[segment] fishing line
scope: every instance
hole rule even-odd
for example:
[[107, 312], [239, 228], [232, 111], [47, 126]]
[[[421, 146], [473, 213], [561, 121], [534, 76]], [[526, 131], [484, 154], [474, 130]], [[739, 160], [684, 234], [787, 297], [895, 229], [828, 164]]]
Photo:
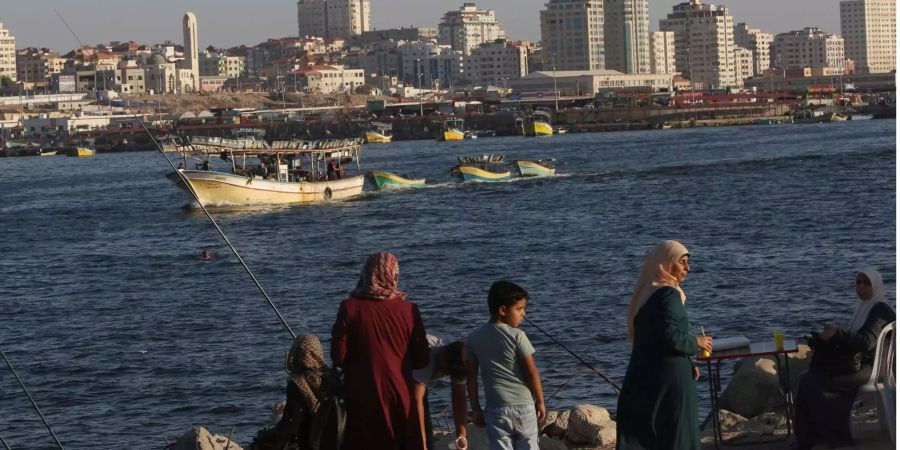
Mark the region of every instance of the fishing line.
[[[63, 445], [62, 445], [51, 427], [40, 410], [38, 406], [17, 374], [4, 352], [0, 349], [0, 354], [6, 363], [16, 380], [38, 414], [40, 418], [49, 431], [59, 448], [63, 450]], [[3, 444], [9, 449], [9, 445], [3, 440]]]
[[579, 356], [532, 321], [525, 316], [525, 321], [527, 322], [554, 342], [595, 373], [601, 377], [609, 384], [613, 387], [617, 394], [621, 393], [621, 388], [604, 374], [597, 369], [592, 365]]
[[0, 443], [2, 443], [6, 449], [7, 450], [12, 450], [8, 443], [2, 438], [4, 437], [0, 436]]
[[[284, 318], [249, 267], [245, 262], [237, 250], [202, 202], [187, 179], [175, 166], [165, 153], [157, 140], [153, 135], [144, 122], [136, 113], [122, 93], [118, 91], [118, 94], [125, 102], [126, 107], [136, 121], [140, 124], [141, 128], [145, 131], [161, 154], [182, 183], [187, 186], [190, 193], [240, 263], [269, 305], [274, 311], [285, 328], [291, 334], [292, 338], [296, 338], [296, 334], [292, 330]], [[54, 10], [73, 36], [83, 48], [84, 44], [74, 31], [72, 30], [58, 11]]]

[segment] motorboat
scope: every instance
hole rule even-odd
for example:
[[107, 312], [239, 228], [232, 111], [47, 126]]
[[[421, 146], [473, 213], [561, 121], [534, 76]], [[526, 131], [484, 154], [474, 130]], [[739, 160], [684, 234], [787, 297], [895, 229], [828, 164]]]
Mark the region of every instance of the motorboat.
[[491, 182], [504, 181], [509, 180], [511, 173], [507, 170], [503, 170], [504, 166], [504, 156], [495, 154], [465, 157], [458, 157], [459, 164], [453, 168], [452, 173], [461, 177], [463, 181]]
[[465, 138], [464, 125], [464, 120], [459, 118], [448, 118], [443, 123], [438, 138], [439, 141], [449, 141], [462, 140]]
[[540, 160], [536, 161], [530, 160], [515, 160], [515, 164], [521, 176], [526, 177], [541, 177], [554, 176], [556, 172], [556, 168], [551, 166], [552, 160]]
[[378, 190], [394, 188], [417, 188], [424, 187], [426, 183], [426, 179], [408, 179], [389, 172], [377, 171], [371, 171], [368, 175], [375, 185]]

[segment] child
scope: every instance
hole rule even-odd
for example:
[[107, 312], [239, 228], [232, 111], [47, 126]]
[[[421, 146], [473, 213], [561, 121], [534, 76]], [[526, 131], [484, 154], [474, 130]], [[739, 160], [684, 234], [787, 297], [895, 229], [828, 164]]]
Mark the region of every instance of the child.
[[[518, 328], [524, 318], [528, 295], [524, 289], [509, 281], [497, 281], [491, 285], [488, 296], [488, 303], [491, 316], [490, 322], [474, 330], [468, 337], [466, 362], [468, 391], [473, 411], [473, 422], [478, 426], [486, 426], [492, 450], [538, 450], [538, 424], [544, 421], [546, 412], [539, 373], [533, 358], [534, 349], [524, 332]], [[487, 406], [483, 411], [479, 403], [477, 377], [480, 368]]]
[[457, 448], [466, 447], [468, 412], [466, 386], [465, 345], [463, 341], [457, 341], [444, 345], [441, 339], [432, 335], [427, 335], [428, 342], [431, 349], [431, 361], [426, 367], [412, 371], [414, 380], [413, 389], [420, 426], [421, 427], [426, 450], [434, 450], [432, 419], [429, 412], [428, 396], [430, 392], [428, 386], [448, 375], [451, 383], [451, 409], [457, 437]]

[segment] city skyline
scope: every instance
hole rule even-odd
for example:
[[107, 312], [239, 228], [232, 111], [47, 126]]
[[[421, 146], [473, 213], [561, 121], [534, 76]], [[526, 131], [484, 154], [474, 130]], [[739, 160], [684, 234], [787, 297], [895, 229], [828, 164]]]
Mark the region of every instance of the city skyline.
[[[82, 0], [76, 5], [64, 0], [34, 0], [26, 4], [4, 5], [0, 20], [17, 40], [17, 47], [47, 47], [64, 53], [80, 45], [53, 11], [58, 10], [81, 40], [89, 45], [119, 41], [133, 41], [144, 44], [155, 44], [168, 40], [181, 43], [181, 19], [185, 12], [192, 11], [197, 15], [200, 47], [229, 47], [243, 44], [255, 45], [269, 38], [296, 36], [296, 0], [259, 0], [251, 3], [235, 0], [195, 0], [188, 2], [162, 0], [151, 4], [135, 0], [116, 0], [114, 10], [109, 10], [112, 2], [101, 0]], [[756, 0], [727, 2], [715, 1], [703, 3], [724, 4], [737, 22], [746, 22], [752, 27], [771, 33], [779, 33], [814, 26], [833, 34], [840, 34], [840, 0]], [[445, 12], [460, 7], [464, 2], [452, 3], [415, 0], [372, 0], [372, 22], [375, 29], [416, 26], [436, 27]], [[539, 12], [548, 0], [483, 0], [474, 2], [478, 8], [494, 10], [509, 39], [540, 41]], [[664, 17], [679, 0], [650, 0], [650, 30], [659, 30], [659, 19]], [[141, 20], [127, 21], [123, 15], [129, 13], [139, 14]], [[781, 14], [771, 14], [777, 8]]]

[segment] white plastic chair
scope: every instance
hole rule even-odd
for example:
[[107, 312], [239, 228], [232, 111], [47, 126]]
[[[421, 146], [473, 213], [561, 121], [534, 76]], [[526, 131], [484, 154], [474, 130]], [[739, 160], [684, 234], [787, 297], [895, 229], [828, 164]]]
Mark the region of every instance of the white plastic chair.
[[883, 328], [877, 340], [875, 356], [872, 371], [868, 382], [859, 388], [856, 401], [854, 403], [854, 409], [874, 403], [877, 405], [879, 413], [879, 421], [883, 429], [888, 429], [892, 442], [895, 441], [895, 419], [896, 415], [895, 392], [895, 351], [893, 330], [895, 326], [894, 321]]

